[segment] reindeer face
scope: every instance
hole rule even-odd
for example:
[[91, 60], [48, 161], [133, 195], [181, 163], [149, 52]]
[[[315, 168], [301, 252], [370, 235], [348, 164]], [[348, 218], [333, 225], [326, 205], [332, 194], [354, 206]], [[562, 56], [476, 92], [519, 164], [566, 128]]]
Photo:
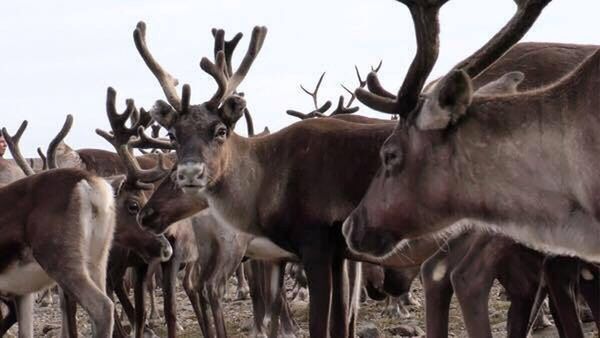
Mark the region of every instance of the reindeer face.
[[171, 175], [167, 176], [155, 190], [149, 200], [144, 206], [138, 216], [138, 222], [146, 229], [154, 233], [160, 234], [167, 230], [168, 226], [178, 221], [191, 216], [196, 213], [208, 207], [207, 203], [205, 199], [199, 199], [192, 195], [185, 194], [182, 189], [178, 186], [176, 177], [178, 168], [174, 168]]
[[213, 109], [206, 103], [189, 107], [185, 113], [176, 112], [172, 109], [153, 109], [153, 115], [156, 120], [169, 130], [169, 135], [175, 143], [179, 160], [175, 177], [178, 185], [186, 192], [195, 193], [210, 187], [219, 181], [227, 167], [232, 152], [228, 141], [237, 121], [243, 114], [245, 107], [245, 100], [237, 95], [233, 95], [224, 100], [220, 107]]
[[117, 215], [117, 225], [115, 231], [115, 243], [124, 247], [133, 249], [145, 261], [149, 263], [156, 259], [162, 262], [167, 261], [170, 257], [172, 253], [172, 248], [169, 242], [162, 236], [158, 236], [142, 229], [137, 220], [137, 216], [147, 200], [145, 192], [137, 187], [127, 184], [125, 176], [117, 176], [110, 179], [114, 189]]
[[351, 250], [377, 257], [381, 257], [392, 253], [397, 244], [406, 239], [418, 237], [425, 233], [438, 218], [440, 206], [447, 202], [447, 192], [450, 186], [446, 168], [450, 157], [444, 142], [443, 131], [422, 131], [415, 126], [399, 125], [383, 145], [381, 151], [381, 166], [358, 207], [349, 215], [343, 226], [343, 233]]

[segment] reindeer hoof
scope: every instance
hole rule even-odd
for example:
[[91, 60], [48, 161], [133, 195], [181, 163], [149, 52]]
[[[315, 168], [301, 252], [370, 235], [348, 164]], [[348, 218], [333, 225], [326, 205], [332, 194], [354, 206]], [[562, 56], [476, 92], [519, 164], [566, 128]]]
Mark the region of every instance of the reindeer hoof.
[[176, 330], [177, 332], [181, 332], [185, 330], [184, 329], [179, 322], [176, 322]]
[[415, 298], [412, 294], [412, 292], [408, 292], [400, 296], [400, 299], [403, 305], [410, 306], [421, 306], [421, 304], [419, 300]]
[[247, 300], [249, 297], [249, 288], [247, 287], [243, 287], [245, 288], [239, 288], [237, 292], [236, 299], [237, 300]]
[[143, 337], [146, 338], [161, 338], [155, 334], [149, 327], [145, 327], [144, 330]]
[[594, 320], [594, 318], [592, 312], [588, 306], [581, 306], [580, 312], [580, 316], [583, 323], [593, 322]]
[[552, 326], [552, 324], [548, 318], [546, 314], [540, 314], [542, 315], [538, 316], [533, 325], [532, 330], [535, 331], [543, 329], [547, 327]]

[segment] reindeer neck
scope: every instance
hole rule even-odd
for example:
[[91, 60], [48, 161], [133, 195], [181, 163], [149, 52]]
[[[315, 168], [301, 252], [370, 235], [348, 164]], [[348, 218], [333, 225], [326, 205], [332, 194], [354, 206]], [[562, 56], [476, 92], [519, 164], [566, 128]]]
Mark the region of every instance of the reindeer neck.
[[262, 183], [263, 175], [263, 164], [259, 162], [252, 139], [246, 138], [233, 133], [230, 137], [227, 152], [223, 161], [225, 168], [222, 174], [214, 184], [202, 193], [206, 197], [215, 217], [219, 222], [227, 224], [244, 232], [258, 234], [262, 233], [257, 224], [257, 209], [256, 205], [257, 195]]

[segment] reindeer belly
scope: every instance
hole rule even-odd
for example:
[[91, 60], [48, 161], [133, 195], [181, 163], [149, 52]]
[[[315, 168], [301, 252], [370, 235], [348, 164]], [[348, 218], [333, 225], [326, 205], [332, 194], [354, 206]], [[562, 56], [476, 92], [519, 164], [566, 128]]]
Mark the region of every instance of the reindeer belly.
[[269, 260], [279, 260], [283, 259], [298, 260], [297, 256], [290, 252], [282, 248], [273, 242], [269, 239], [265, 237], [254, 237], [249, 244], [245, 255], [254, 259]]
[[34, 260], [28, 260], [26, 261], [17, 261], [6, 268], [0, 275], [0, 294], [13, 295], [22, 295], [42, 290], [54, 284], [54, 280], [50, 278], [38, 263]]

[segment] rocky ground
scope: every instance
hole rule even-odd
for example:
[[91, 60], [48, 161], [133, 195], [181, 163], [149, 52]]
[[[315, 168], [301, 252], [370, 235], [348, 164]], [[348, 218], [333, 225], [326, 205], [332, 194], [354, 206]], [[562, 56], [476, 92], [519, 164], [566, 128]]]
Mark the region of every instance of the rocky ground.
[[[424, 312], [422, 306], [410, 306], [411, 319], [400, 319], [382, 315], [383, 303], [369, 300], [361, 305], [358, 326], [359, 335], [365, 338], [380, 337], [404, 337], [408, 328], [413, 331], [410, 336], [424, 336]], [[249, 337], [252, 312], [250, 300], [235, 301], [235, 279], [231, 279], [225, 302], [225, 316], [229, 337]], [[53, 295], [53, 304], [45, 307], [36, 306], [35, 319], [35, 337], [60, 337], [60, 311], [58, 307], [58, 296]], [[179, 333], [178, 337], [197, 337], [201, 336], [193, 311], [185, 294], [182, 289], [178, 288], [177, 296], [178, 312], [178, 319], [182, 329]], [[498, 296], [499, 286], [494, 286], [493, 295], [490, 301], [490, 316], [494, 332], [494, 337], [505, 337], [506, 317], [509, 302], [500, 300]], [[292, 302], [291, 307], [295, 319], [300, 327], [297, 337], [308, 337], [308, 302], [299, 299]], [[466, 337], [463, 324], [457, 302], [453, 300], [451, 307], [450, 320], [450, 337]], [[90, 337], [90, 328], [84, 313], [80, 310], [78, 316], [80, 336]], [[164, 322], [161, 318], [150, 320], [150, 324], [159, 336], [165, 337]], [[554, 327], [549, 327], [541, 331], [536, 332], [532, 337], [558, 337]], [[422, 303], [424, 297], [418, 280], [414, 286], [413, 297]], [[598, 337], [594, 325], [587, 324], [586, 329], [586, 337]], [[162, 302], [159, 289], [157, 295], [158, 316], [162, 318]], [[18, 328], [14, 327], [9, 332], [8, 337], [16, 337]]]

